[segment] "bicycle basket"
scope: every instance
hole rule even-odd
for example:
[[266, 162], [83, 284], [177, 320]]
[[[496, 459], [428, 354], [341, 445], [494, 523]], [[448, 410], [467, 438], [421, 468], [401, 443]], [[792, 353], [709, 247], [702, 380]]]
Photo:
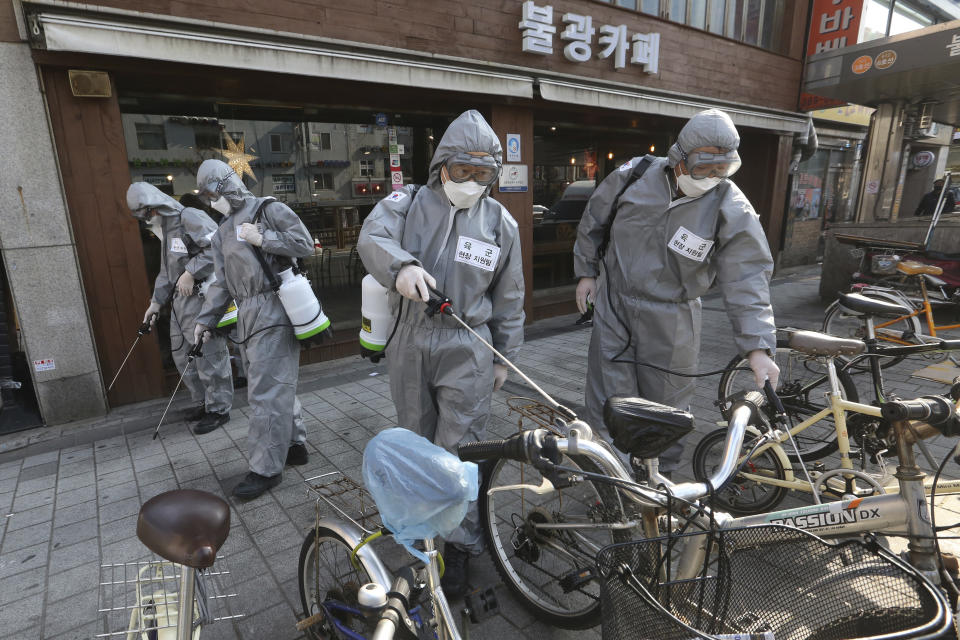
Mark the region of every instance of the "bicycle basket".
[[[638, 639], [679, 640], [735, 634], [751, 634], [765, 640], [849, 640], [883, 634], [883, 638], [920, 638], [943, 632], [951, 623], [945, 598], [925, 577], [871, 540], [830, 543], [799, 529], [774, 524], [707, 532], [697, 532], [628, 542], [605, 547], [596, 558], [601, 579], [602, 633], [604, 640]], [[703, 562], [695, 562], [696, 575], [682, 580], [675, 575], [678, 564], [698, 547], [705, 550]]]
[[891, 275], [897, 273], [897, 266], [900, 261], [900, 256], [893, 254], [875, 254], [871, 256], [870, 269], [872, 274], [877, 275]]

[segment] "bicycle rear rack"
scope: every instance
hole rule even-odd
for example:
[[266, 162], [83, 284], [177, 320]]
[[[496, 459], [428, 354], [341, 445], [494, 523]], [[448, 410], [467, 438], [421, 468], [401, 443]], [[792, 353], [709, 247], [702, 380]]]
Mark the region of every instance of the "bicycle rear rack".
[[319, 521], [322, 508], [321, 503], [325, 503], [336, 515], [353, 523], [369, 536], [383, 527], [377, 506], [372, 496], [366, 489], [351, 478], [338, 471], [335, 471], [305, 479], [309, 491], [317, 497], [317, 517]]
[[557, 425], [557, 419], [564, 419], [561, 413], [549, 406], [535, 399], [517, 396], [508, 398], [507, 403], [511, 413], [519, 413], [518, 426], [520, 430], [532, 427], [525, 427], [523, 422], [524, 418], [533, 422], [538, 426], [546, 429], [558, 435], [562, 435]]
[[[171, 637], [170, 632], [159, 634], [160, 630], [177, 628], [180, 607], [179, 590], [182, 566], [164, 560], [143, 561], [101, 565], [98, 603], [98, 611], [105, 619], [108, 631], [94, 636], [98, 638], [125, 637], [130, 640]], [[227, 602], [238, 595], [228, 589], [224, 576], [229, 575], [222, 556], [218, 556], [214, 568], [197, 572], [198, 580], [203, 582], [206, 599], [207, 618], [202, 624], [244, 617], [231, 611]], [[192, 638], [199, 639], [201, 627], [196, 621], [202, 616], [201, 607], [193, 602], [194, 628]], [[201, 589], [196, 589], [197, 599], [202, 598]]]

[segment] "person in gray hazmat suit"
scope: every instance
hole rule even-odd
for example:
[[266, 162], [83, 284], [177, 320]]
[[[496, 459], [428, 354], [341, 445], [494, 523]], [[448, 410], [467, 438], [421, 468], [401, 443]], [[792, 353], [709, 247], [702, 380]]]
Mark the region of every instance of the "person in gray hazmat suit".
[[136, 181], [127, 190], [127, 203], [134, 216], [147, 222], [153, 232], [160, 238], [162, 245], [160, 270], [156, 278], [151, 302], [144, 316], [144, 322], [153, 325], [162, 306], [171, 299], [170, 335], [172, 355], [192, 398], [200, 407], [187, 417], [188, 421], [198, 421], [192, 430], [199, 435], [211, 432], [228, 421], [233, 398], [232, 376], [226, 342], [222, 337], [213, 338], [203, 349], [203, 356], [195, 359], [189, 368], [187, 355], [194, 345], [193, 330], [204, 300], [195, 291], [195, 286], [207, 278], [215, 271], [211, 237], [218, 227], [210, 217], [198, 209], [186, 207], [152, 185]]
[[200, 166], [197, 174], [198, 194], [225, 217], [212, 239], [216, 280], [209, 289], [195, 329], [195, 336], [207, 335], [233, 299], [238, 305], [237, 330], [246, 355], [247, 395], [253, 414], [249, 419], [248, 446], [250, 473], [232, 490], [235, 496], [244, 500], [254, 499], [280, 482], [285, 464], [305, 464], [308, 460], [301, 406], [296, 396], [299, 368], [299, 343], [279, 298], [271, 289], [269, 280], [253, 249], [258, 246], [268, 266], [275, 274], [287, 268], [291, 260], [313, 254], [313, 240], [298, 216], [283, 203], [273, 201], [264, 205], [259, 225], [252, 222], [266, 198], [257, 198], [247, 189], [238, 175], [224, 162], [208, 158]]
[[[427, 283], [448, 295], [460, 317], [508, 359], [515, 357], [523, 341], [524, 287], [518, 225], [506, 209], [489, 195], [501, 167], [502, 150], [496, 134], [476, 110], [468, 110], [451, 123], [439, 143], [431, 163], [428, 184], [416, 190], [409, 185], [382, 200], [365, 220], [358, 241], [358, 250], [366, 270], [391, 291], [394, 313], [401, 306], [397, 329], [386, 349], [392, 398], [397, 408], [399, 425], [415, 431], [454, 454], [459, 443], [484, 440], [492, 395], [507, 378], [507, 366], [495, 361], [491, 351], [446, 315], [426, 316]], [[467, 589], [468, 558], [483, 551], [482, 530], [476, 503], [472, 503], [462, 524], [445, 542], [443, 588], [450, 597], [460, 597]]]
[[[682, 374], [697, 374], [701, 326], [701, 296], [716, 283], [733, 327], [735, 346], [747, 356], [759, 387], [768, 377], [776, 388], [779, 369], [770, 356], [776, 348], [774, 319], [770, 303], [769, 283], [774, 263], [758, 216], [740, 189], [729, 178], [740, 166], [738, 133], [727, 113], [713, 109], [698, 113], [685, 124], [666, 158], [648, 156], [649, 166], [616, 200], [642, 157], [633, 158], [603, 180], [589, 200], [580, 223], [574, 249], [574, 270], [579, 280], [575, 298], [582, 313], [594, 302], [594, 322], [589, 349], [585, 397], [587, 422], [611, 440], [602, 419], [604, 402], [613, 395], [635, 396], [686, 410], [694, 391], [694, 378], [682, 377], [639, 364], [644, 363]], [[661, 472], [669, 473], [678, 468], [683, 448], [678, 442], [660, 456]], [[609, 226], [609, 242], [601, 262], [597, 254]]]

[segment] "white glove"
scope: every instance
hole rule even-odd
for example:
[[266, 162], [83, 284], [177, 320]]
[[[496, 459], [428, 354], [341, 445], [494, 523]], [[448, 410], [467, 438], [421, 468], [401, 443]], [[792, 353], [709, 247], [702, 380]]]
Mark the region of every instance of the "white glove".
[[581, 314], [586, 313], [588, 306], [588, 302], [594, 302], [596, 293], [596, 278], [588, 277], [581, 277], [576, 288], [576, 301], [578, 309]]
[[155, 302], [151, 302], [148, 308], [145, 313], [143, 321], [145, 323], [149, 323], [152, 327], [156, 322], [156, 318], [161, 308], [161, 305]]
[[176, 288], [181, 297], [187, 297], [193, 294], [193, 289], [195, 281], [194, 277], [189, 271], [185, 270], [176, 283]]
[[254, 246], [261, 247], [263, 240], [263, 235], [256, 225], [249, 223], [244, 223], [240, 225], [239, 232], [239, 236], [248, 243]]
[[493, 366], [494, 376], [494, 385], [493, 390], [497, 391], [502, 387], [508, 376], [508, 368], [504, 365], [495, 363]]
[[194, 331], [194, 339], [193, 344], [196, 345], [201, 343], [206, 343], [210, 338], [210, 332], [208, 327], [201, 324], [197, 324]]
[[412, 264], [402, 267], [398, 274], [395, 285], [398, 292], [405, 297], [411, 300], [423, 302], [429, 302], [429, 295], [428, 284], [432, 287], [436, 286], [436, 279], [428, 273], [422, 268]]
[[772, 358], [767, 354], [765, 350], [758, 349], [750, 352], [747, 357], [749, 365], [754, 374], [756, 383], [759, 388], [763, 388], [765, 380], [769, 380], [775, 390], [777, 387], [780, 370]]

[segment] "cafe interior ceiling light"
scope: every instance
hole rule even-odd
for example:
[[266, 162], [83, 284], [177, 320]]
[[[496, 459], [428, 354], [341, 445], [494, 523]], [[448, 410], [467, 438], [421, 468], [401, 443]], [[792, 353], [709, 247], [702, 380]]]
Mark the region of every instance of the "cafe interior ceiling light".
[[651, 154], [655, 152], [655, 145], [651, 145], [649, 149]]
[[607, 159], [611, 161], [614, 157], [614, 153], [613, 152], [609, 152], [607, 155]]
[[227, 146], [227, 150], [221, 150], [220, 153], [227, 159], [227, 163], [241, 178], [245, 175], [249, 176], [256, 182], [257, 180], [250, 166], [250, 162], [258, 158], [245, 152], [245, 137], [241, 135], [239, 143], [235, 143], [229, 135], [225, 135], [224, 138]]
[[576, 161], [574, 157], [571, 157], [570, 159], [570, 163], [571, 165], [575, 165], [576, 163]]

